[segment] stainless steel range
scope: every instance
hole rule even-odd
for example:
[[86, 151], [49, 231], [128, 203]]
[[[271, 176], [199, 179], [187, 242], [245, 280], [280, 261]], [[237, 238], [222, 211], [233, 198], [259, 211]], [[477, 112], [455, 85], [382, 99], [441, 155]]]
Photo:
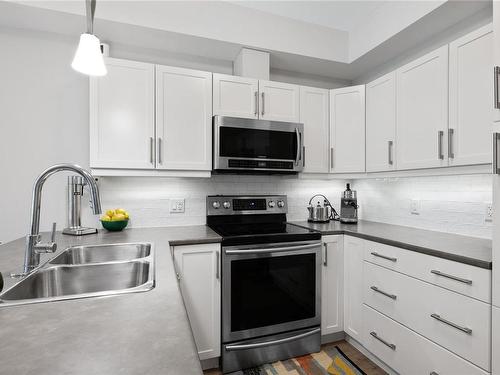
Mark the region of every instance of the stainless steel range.
[[207, 196], [207, 224], [223, 237], [222, 244], [222, 369], [224, 373], [231, 372], [265, 363], [319, 351], [320, 343], [321, 239], [319, 233], [291, 225], [286, 222], [287, 196]]

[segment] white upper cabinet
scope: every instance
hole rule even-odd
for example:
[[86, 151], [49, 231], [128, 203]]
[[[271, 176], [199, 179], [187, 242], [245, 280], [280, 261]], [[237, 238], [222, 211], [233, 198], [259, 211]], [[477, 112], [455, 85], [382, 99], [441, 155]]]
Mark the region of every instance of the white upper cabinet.
[[219, 74], [213, 73], [213, 114], [217, 115], [247, 118], [259, 118], [259, 103], [258, 80], [250, 78], [228, 75]]
[[463, 165], [487, 163], [491, 163], [491, 108], [493, 101], [492, 69], [493, 63], [493, 38], [492, 25], [490, 24], [450, 43], [449, 48], [449, 147], [448, 154], [450, 165]]
[[157, 66], [156, 73], [156, 99], [157, 143], [156, 147], [157, 155], [157, 169], [180, 170], [189, 170], [210, 171], [212, 166], [211, 154], [212, 136], [212, 73], [187, 69], [164, 66]]
[[392, 72], [366, 85], [366, 168], [367, 172], [391, 171], [396, 168], [395, 156], [396, 140], [396, 73]]
[[299, 122], [300, 118], [299, 113], [300, 108], [299, 101], [300, 93], [299, 86], [285, 83], [259, 80], [260, 104], [259, 110], [261, 119], [273, 121]]
[[448, 46], [446, 45], [402, 67], [397, 70], [397, 130], [396, 149], [398, 169], [412, 169], [438, 167], [448, 165], [447, 144], [448, 116]]
[[343, 294], [344, 282], [343, 277], [344, 273], [343, 256], [343, 236], [327, 236], [323, 238], [323, 264], [322, 268], [321, 313], [321, 334], [324, 335], [343, 331]]
[[329, 169], [329, 90], [324, 89], [300, 86], [300, 122], [304, 124], [305, 165], [303, 173], [328, 173]]
[[493, 5], [493, 55], [495, 70], [496, 74], [495, 75], [496, 84], [494, 88], [496, 91], [496, 95], [497, 102], [490, 108], [493, 108], [493, 118], [495, 122], [500, 122], [500, 57], [500, 3], [494, 0]]
[[330, 90], [330, 171], [334, 173], [365, 172], [365, 85], [355, 86]]
[[107, 76], [90, 78], [90, 168], [131, 168], [150, 169], [154, 168], [154, 65], [150, 64], [111, 58], [106, 58], [106, 64], [108, 72]]

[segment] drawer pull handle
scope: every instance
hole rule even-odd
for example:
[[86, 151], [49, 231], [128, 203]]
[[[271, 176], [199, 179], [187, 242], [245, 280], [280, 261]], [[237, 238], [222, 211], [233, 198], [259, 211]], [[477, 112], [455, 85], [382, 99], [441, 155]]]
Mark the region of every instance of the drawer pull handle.
[[447, 278], [460, 282], [465, 284], [472, 285], [472, 280], [466, 279], [448, 274], [442, 272], [438, 270], [431, 270], [430, 272], [433, 274]]
[[429, 374], [432, 375], [439, 375], [437, 372], [433, 371]]
[[380, 254], [376, 252], [371, 252], [371, 253], [373, 256], [381, 258], [392, 261], [393, 262], [397, 262], [397, 258], [387, 256]]
[[393, 350], [396, 350], [396, 345], [389, 343], [383, 339], [378, 336], [376, 332], [373, 331], [369, 334], [379, 341], [388, 347]]
[[440, 315], [434, 313], [430, 315], [432, 316], [431, 317], [443, 323], [459, 330], [467, 334], [471, 335], [472, 333], [472, 329], [465, 327], [463, 327], [452, 322], [441, 317]]
[[377, 287], [376, 286], [372, 286], [369, 288], [376, 292], [388, 297], [394, 300], [398, 299], [397, 298], [397, 296], [393, 294], [388, 293], [381, 290]]

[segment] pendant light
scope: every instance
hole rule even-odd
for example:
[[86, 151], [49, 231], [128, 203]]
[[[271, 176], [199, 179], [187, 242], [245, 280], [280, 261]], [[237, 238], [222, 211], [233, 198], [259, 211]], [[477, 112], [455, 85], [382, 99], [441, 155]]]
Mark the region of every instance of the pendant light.
[[91, 76], [103, 76], [107, 74], [107, 71], [101, 51], [100, 42], [98, 38], [93, 33], [93, 23], [96, 4], [96, 0], [86, 0], [86, 10], [87, 32], [82, 34], [81, 33], [79, 44], [72, 63], [71, 65], [73, 69], [81, 73]]

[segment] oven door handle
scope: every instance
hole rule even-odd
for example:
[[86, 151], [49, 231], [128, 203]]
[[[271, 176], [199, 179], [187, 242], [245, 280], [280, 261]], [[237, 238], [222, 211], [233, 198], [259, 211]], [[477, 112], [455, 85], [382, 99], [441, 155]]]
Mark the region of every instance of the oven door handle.
[[301, 141], [301, 134], [298, 128], [295, 128], [296, 135], [297, 141], [296, 139], [297, 143], [296, 157], [295, 164], [298, 165], [299, 165], [299, 159], [300, 161], [302, 157], [300, 154], [301, 148], [302, 150], [300, 139]]
[[260, 348], [286, 343], [310, 336], [320, 332], [322, 330], [319, 328], [312, 329], [313, 330], [286, 338], [275, 340], [263, 342], [250, 344], [234, 345], [226, 345], [225, 348], [226, 351], [234, 351], [251, 349]]
[[298, 250], [304, 250], [308, 249], [317, 248], [321, 246], [321, 242], [316, 244], [311, 244], [295, 246], [278, 247], [272, 248], [250, 249], [243, 249], [225, 250], [224, 252], [229, 255], [236, 254], [254, 254], [271, 253], [291, 251]]

